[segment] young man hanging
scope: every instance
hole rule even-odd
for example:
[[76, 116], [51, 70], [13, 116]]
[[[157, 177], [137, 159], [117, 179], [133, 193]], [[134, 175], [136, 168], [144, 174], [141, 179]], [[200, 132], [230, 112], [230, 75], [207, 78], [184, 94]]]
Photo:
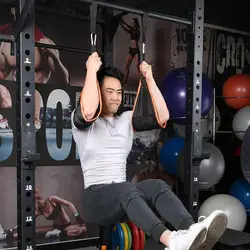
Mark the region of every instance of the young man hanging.
[[[87, 70], [85, 83], [81, 93], [79, 105], [72, 114], [72, 129], [74, 139], [78, 148], [84, 179], [85, 186], [83, 203], [84, 211], [84, 222], [89, 223], [95, 223], [101, 225], [108, 225], [129, 220], [149, 236], [165, 245], [168, 250], [211, 249], [223, 234], [227, 225], [227, 216], [221, 211], [215, 211], [208, 217], [196, 223], [178, 198], [164, 181], [153, 179], [145, 180], [135, 184], [126, 181], [126, 160], [132, 146], [134, 127], [140, 127], [139, 119], [133, 119], [133, 114], [136, 110], [124, 112], [118, 115], [117, 113], [122, 101], [122, 87], [121, 83], [123, 76], [117, 68], [106, 68], [100, 69], [102, 62], [96, 51], [88, 59], [86, 64]], [[161, 127], [165, 126], [169, 118], [169, 112], [165, 102], [154, 80], [151, 66], [144, 61], [140, 64], [140, 70], [145, 80], [154, 105], [155, 115]], [[164, 219], [178, 231], [171, 231], [166, 228], [163, 223], [153, 212], [150, 208], [155, 208]]]

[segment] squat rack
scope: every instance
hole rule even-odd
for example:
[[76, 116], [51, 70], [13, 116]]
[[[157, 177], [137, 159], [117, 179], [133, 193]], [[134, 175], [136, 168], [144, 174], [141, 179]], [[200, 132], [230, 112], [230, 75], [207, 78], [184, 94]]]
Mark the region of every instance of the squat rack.
[[[11, 42], [13, 51], [13, 45], [16, 44], [17, 72], [17, 82], [16, 111], [17, 117], [16, 122], [17, 136], [17, 202], [18, 224], [18, 249], [27, 250], [32, 250], [36, 248], [35, 213], [35, 199], [34, 194], [36, 161], [40, 158], [36, 153], [36, 139], [34, 121], [34, 93], [35, 89], [34, 74], [34, 46], [35, 0], [19, 0], [17, 23], [13, 36], [0, 35], [0, 41]], [[186, 137], [185, 142], [186, 146], [185, 155], [185, 180], [184, 187], [186, 200], [184, 202], [191, 214], [196, 218], [198, 211], [199, 188], [198, 171], [198, 166], [203, 158], [202, 153], [201, 116], [202, 71], [203, 53], [204, 8], [204, 0], [193, 0], [190, 18], [193, 22], [182, 19], [160, 14], [148, 13], [149, 17], [181, 23], [189, 25], [188, 64], [189, 75], [187, 88]], [[99, 6], [106, 7], [141, 15], [144, 13], [138, 10], [98, 1], [94, 2]], [[87, 0], [75, 0], [91, 4], [95, 1]]]

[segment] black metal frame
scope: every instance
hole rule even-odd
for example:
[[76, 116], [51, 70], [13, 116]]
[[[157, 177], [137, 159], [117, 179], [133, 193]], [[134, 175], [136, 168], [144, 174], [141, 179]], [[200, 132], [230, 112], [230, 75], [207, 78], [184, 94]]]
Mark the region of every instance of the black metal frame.
[[[16, 40], [17, 64], [17, 95], [16, 105], [17, 113], [17, 133], [19, 136], [17, 142], [17, 175], [18, 205], [17, 209], [18, 213], [18, 232], [19, 238], [18, 245], [18, 249], [28, 249], [32, 250], [36, 248], [35, 238], [36, 234], [35, 229], [34, 193], [35, 181], [35, 161], [39, 158], [36, 154], [36, 146], [34, 120], [34, 95], [35, 91], [34, 76], [34, 14], [35, 16], [34, 6], [35, 0], [29, 0], [29, 5], [26, 0], [19, 0], [19, 11], [20, 15], [15, 32], [15, 36], [6, 36], [0, 35], [0, 40], [8, 41], [12, 43]], [[194, 24], [191, 26], [190, 39], [189, 56], [191, 63], [189, 63], [190, 75], [187, 88], [187, 110], [186, 143], [187, 149], [185, 155], [186, 166], [185, 179], [185, 189], [188, 195], [187, 204], [188, 209], [195, 218], [197, 214], [199, 191], [198, 170], [200, 162], [202, 158], [202, 140], [200, 131], [201, 111], [201, 92], [203, 53], [204, 2], [205, 0], [194, 0], [194, 22], [158, 14], [148, 13], [149, 17], [187, 24]], [[143, 15], [143, 12], [135, 9], [127, 8], [103, 2], [96, 1], [97, 5], [128, 12]], [[105, 59], [107, 65], [111, 64], [113, 60], [111, 51], [112, 45], [110, 45], [104, 50], [108, 53]], [[92, 3], [92, 0], [78, 0], [76, 1]]]
[[204, 0], [193, 0], [195, 8], [190, 11], [193, 21], [193, 25], [189, 27], [188, 38], [187, 60], [188, 62], [187, 69], [188, 67], [188, 82], [186, 90], [186, 122], [184, 160], [185, 171], [184, 174], [184, 190], [181, 191], [184, 195], [183, 200], [186, 206], [196, 220], [198, 216], [199, 190], [199, 168], [202, 157], [202, 144], [201, 121], [202, 81], [203, 67], [203, 47], [204, 15]]
[[36, 152], [36, 142], [34, 120], [34, 96], [35, 92], [34, 73], [34, 58], [35, 54], [34, 47], [34, 20], [35, 16], [34, 5], [35, 1], [33, 0], [28, 1], [24, 0], [19, 0], [17, 25], [18, 29], [15, 31], [17, 67], [17, 76], [16, 117], [17, 115], [16, 123], [17, 141], [17, 157], [16, 161], [17, 167], [17, 201], [18, 241], [18, 249], [25, 249], [30, 250], [35, 249], [35, 232], [35, 196], [34, 192], [35, 188], [35, 170], [37, 157]]

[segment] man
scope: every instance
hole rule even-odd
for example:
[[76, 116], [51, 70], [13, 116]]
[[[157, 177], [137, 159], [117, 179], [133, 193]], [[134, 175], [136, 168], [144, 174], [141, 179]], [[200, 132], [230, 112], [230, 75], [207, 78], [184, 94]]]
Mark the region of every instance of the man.
[[[99, 69], [102, 63], [97, 53], [93, 53], [88, 59], [86, 64], [87, 70], [85, 82], [80, 98], [80, 104], [72, 114], [72, 126], [73, 136], [79, 151], [84, 178], [85, 189], [83, 202], [85, 222], [107, 225], [128, 220], [132, 221], [135, 225], [157, 241], [165, 245], [166, 249], [173, 250], [202, 249], [211, 249], [222, 235], [227, 225], [227, 217], [222, 211], [216, 211], [202, 221], [195, 224], [191, 216], [180, 201], [165, 182], [161, 180], [150, 179], [135, 183], [126, 182], [126, 159], [131, 149], [133, 140], [133, 125], [132, 112], [128, 111], [117, 116], [117, 112], [122, 100], [122, 89], [121, 82], [123, 77], [119, 70], [112, 68]], [[151, 66], [143, 61], [139, 69], [145, 77], [156, 106], [160, 122], [165, 125], [169, 117], [169, 113], [164, 100], [153, 78]], [[150, 208], [155, 208], [163, 218], [179, 231], [169, 231]]]
[[[67, 85], [69, 82], [69, 73], [60, 60], [58, 50], [53, 49], [41, 48], [35, 47], [35, 61], [34, 65], [35, 69], [35, 83], [46, 83], [50, 80], [51, 73], [54, 73], [58, 82]], [[4, 80], [11, 74], [12, 80], [16, 81], [16, 55], [12, 56], [10, 53], [10, 43], [3, 42], [0, 46], [0, 80]], [[3, 85], [0, 85], [0, 101], [1, 99], [0, 107], [7, 108], [12, 106], [10, 95], [9, 93]], [[37, 25], [35, 25], [35, 42], [46, 44], [55, 45], [53, 41], [45, 36]], [[40, 96], [38, 92], [39, 91], [35, 91], [35, 125], [38, 130], [41, 126], [40, 121]], [[0, 34], [10, 35], [13, 34], [13, 24], [7, 24], [0, 27]], [[11, 7], [11, 13], [13, 16], [14, 20], [16, 20], [15, 9]]]

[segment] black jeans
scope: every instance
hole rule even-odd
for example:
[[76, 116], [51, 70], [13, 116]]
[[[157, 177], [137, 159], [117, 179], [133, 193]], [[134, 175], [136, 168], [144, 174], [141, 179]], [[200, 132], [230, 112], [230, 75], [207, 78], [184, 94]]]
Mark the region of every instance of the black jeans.
[[88, 223], [96, 223], [100, 225], [107, 225], [124, 222], [129, 220], [142, 230], [149, 236], [153, 238], [158, 242], [163, 232], [167, 229], [164, 224], [156, 215], [151, 208], [155, 208], [162, 218], [176, 229], [187, 229], [194, 223], [193, 219], [184, 206], [168, 185], [164, 181], [156, 179], [148, 179], [135, 184], [129, 182], [95, 185], [88, 187], [84, 192], [84, 221]]

